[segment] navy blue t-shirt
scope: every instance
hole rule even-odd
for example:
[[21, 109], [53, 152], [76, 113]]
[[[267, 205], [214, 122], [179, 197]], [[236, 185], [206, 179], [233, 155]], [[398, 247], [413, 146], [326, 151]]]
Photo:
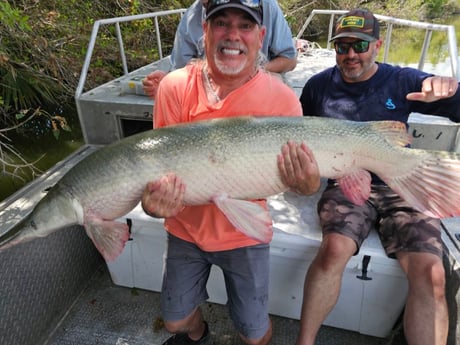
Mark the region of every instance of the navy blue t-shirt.
[[423, 80], [432, 75], [412, 68], [404, 68], [383, 63], [379, 63], [377, 72], [368, 80], [362, 82], [352, 83], [344, 82], [337, 67], [332, 67], [315, 75], [309, 79], [303, 89], [300, 99], [304, 115], [313, 116], [321, 116], [360, 121], [396, 120], [406, 123], [411, 112], [416, 112], [447, 117], [455, 122], [460, 122], [460, 87], [453, 97], [430, 103], [406, 100], [406, 94], [413, 92], [420, 92]]
[[[303, 89], [300, 99], [304, 116], [321, 116], [358, 121], [369, 121], [392, 120], [403, 122], [407, 125], [408, 117], [411, 112], [416, 112], [447, 117], [455, 122], [460, 122], [460, 86], [454, 96], [449, 98], [430, 103], [406, 100], [406, 94], [413, 92], [420, 92], [423, 80], [433, 75], [411, 68], [404, 68], [383, 63], [379, 63], [377, 72], [368, 80], [355, 83], [348, 83], [343, 80], [336, 65], [315, 75], [309, 79]], [[372, 174], [373, 183], [383, 183], [380, 179]]]

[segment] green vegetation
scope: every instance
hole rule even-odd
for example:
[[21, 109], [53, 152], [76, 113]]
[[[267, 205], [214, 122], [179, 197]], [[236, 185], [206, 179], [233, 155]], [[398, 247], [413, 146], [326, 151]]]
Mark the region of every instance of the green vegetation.
[[[33, 150], [36, 146], [34, 140], [40, 137], [49, 137], [50, 146], [46, 150], [46, 155], [54, 157], [47, 163], [52, 164], [66, 156], [61, 147], [77, 148], [81, 143], [81, 136], [73, 99], [94, 22], [98, 19], [189, 7], [193, 0], [128, 0], [106, 1], [97, 0], [87, 1], [65, 0], [26, 0], [20, 1], [9, 0], [0, 2], [0, 167], [2, 176], [15, 176], [14, 181], [19, 177], [26, 181], [40, 173], [40, 169], [47, 169], [22, 159], [21, 153]], [[294, 34], [298, 31], [304, 20], [313, 8], [342, 9], [363, 6], [380, 13], [416, 20], [442, 20], [442, 13], [452, 13], [460, 10], [455, 0], [393, 0], [387, 1], [369, 0], [364, 2], [356, 0], [321, 0], [306, 2], [299, 0], [279, 0]], [[121, 26], [130, 71], [158, 59], [154, 23], [149, 19]], [[122, 75], [122, 70], [114, 29], [106, 27], [101, 30], [86, 84], [86, 90]], [[168, 54], [172, 47], [175, 30], [179, 21], [178, 17], [172, 20], [161, 19], [163, 51]], [[305, 36], [316, 38], [327, 30], [328, 23], [316, 22]], [[415, 35], [401, 47], [420, 44], [423, 38]], [[0, 178], [0, 201], [4, 196], [3, 191], [5, 182]], [[399, 51], [402, 60], [408, 54], [404, 48]], [[44, 154], [39, 152], [31, 161], [37, 160]], [[24, 138], [20, 144], [16, 144], [14, 138]]]
[[[44, 114], [42, 104], [60, 105], [71, 102], [78, 80], [93, 23], [97, 19], [136, 14], [190, 6], [191, 0], [168, 0], [158, 1], [130, 0], [112, 1], [108, 6], [106, 1], [47, 0], [38, 2], [33, 0], [0, 2], [0, 75], [2, 79], [0, 86], [0, 98], [2, 126], [16, 124], [23, 119], [16, 115]], [[442, 8], [446, 6], [444, 13], [452, 13], [455, 0], [412, 0], [408, 1], [394, 0], [383, 1], [366, 1], [365, 5], [376, 12], [403, 17], [408, 19], [423, 20], [427, 18], [439, 18], [442, 14]], [[158, 58], [155, 41], [154, 24], [149, 20], [144, 20], [130, 26], [123, 27], [127, 41], [125, 42], [130, 68], [137, 68]], [[89, 88], [120, 74], [121, 66], [113, 30], [108, 29], [101, 33], [103, 39], [99, 41], [88, 82]], [[362, 2], [354, 0], [330, 1], [314, 1], [306, 3], [300, 0], [281, 0], [280, 4], [284, 10], [294, 32], [298, 30], [304, 19], [313, 8], [349, 8], [357, 6]], [[166, 29], [162, 34], [165, 51], [170, 51], [177, 21], [169, 23], [161, 23]], [[308, 35], [320, 34], [328, 27], [319, 22]], [[151, 37], [151, 41], [145, 41], [145, 37]], [[420, 41], [417, 36], [414, 41]]]
[[[154, 1], [136, 0], [103, 1], [49, 0], [36, 1], [32, 0], [18, 1], [5, 1], [0, 3], [0, 74], [2, 81], [0, 88], [1, 115], [2, 125], [16, 123], [21, 120], [16, 115], [20, 112], [27, 114], [26, 110], [35, 112], [41, 104], [64, 104], [69, 103], [77, 84], [93, 23], [97, 19], [151, 12], [161, 10], [188, 7], [193, 0], [158, 0]], [[399, 0], [381, 1], [371, 0], [365, 2], [365, 6], [376, 12], [417, 20], [442, 17], [442, 13], [453, 13], [455, 0], [415, 0], [403, 1]], [[125, 33], [125, 42], [130, 68], [137, 68], [157, 58], [159, 54], [156, 50], [154, 26], [150, 20], [144, 20], [130, 26], [122, 27]], [[88, 82], [89, 87], [110, 79], [121, 70], [114, 33], [110, 29], [101, 33], [103, 40], [99, 41]], [[341, 9], [362, 6], [362, 2], [354, 0], [305, 2], [300, 0], [279, 0], [294, 33], [298, 30], [312, 8], [324, 8]], [[162, 35], [167, 53], [172, 46], [173, 38], [177, 21], [169, 23], [161, 23], [165, 30]], [[319, 23], [313, 29], [320, 33], [327, 29], [327, 24]], [[145, 37], [151, 37], [150, 41], [145, 41]]]

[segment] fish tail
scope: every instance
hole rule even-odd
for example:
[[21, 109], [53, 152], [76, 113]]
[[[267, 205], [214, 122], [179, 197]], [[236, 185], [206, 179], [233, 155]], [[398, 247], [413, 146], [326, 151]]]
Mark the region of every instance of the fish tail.
[[399, 176], [395, 178], [384, 179], [387, 184], [397, 193], [415, 208], [431, 217], [438, 218], [454, 217], [460, 215], [460, 155], [455, 153], [435, 151], [432, 152], [408, 173], [403, 176]]

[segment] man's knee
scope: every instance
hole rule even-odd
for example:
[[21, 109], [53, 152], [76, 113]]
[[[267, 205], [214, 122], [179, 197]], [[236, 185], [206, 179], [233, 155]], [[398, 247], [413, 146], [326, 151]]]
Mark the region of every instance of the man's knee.
[[436, 297], [444, 297], [445, 295], [445, 272], [443, 264], [441, 260], [439, 260], [428, 269], [428, 273], [427, 274], [429, 277], [432, 287], [433, 285], [433, 290]]
[[416, 289], [423, 289], [424, 286], [433, 292], [435, 296], [442, 297], [445, 295], [445, 271], [442, 260], [431, 254], [423, 253], [412, 254], [408, 267], [408, 271], [407, 273], [410, 284], [412, 286]]
[[317, 264], [322, 268], [320, 269], [327, 271], [337, 269], [343, 269], [351, 257], [356, 251], [357, 247], [355, 242], [351, 239], [345, 236], [338, 234], [330, 234], [324, 237], [318, 254], [315, 260]]

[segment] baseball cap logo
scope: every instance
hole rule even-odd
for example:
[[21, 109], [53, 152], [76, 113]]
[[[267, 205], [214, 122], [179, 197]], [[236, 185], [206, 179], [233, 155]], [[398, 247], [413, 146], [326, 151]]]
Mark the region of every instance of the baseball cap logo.
[[353, 16], [347, 16], [349, 17], [345, 17], [342, 19], [341, 26], [343, 28], [363, 28], [364, 26], [365, 18], [361, 17]]

